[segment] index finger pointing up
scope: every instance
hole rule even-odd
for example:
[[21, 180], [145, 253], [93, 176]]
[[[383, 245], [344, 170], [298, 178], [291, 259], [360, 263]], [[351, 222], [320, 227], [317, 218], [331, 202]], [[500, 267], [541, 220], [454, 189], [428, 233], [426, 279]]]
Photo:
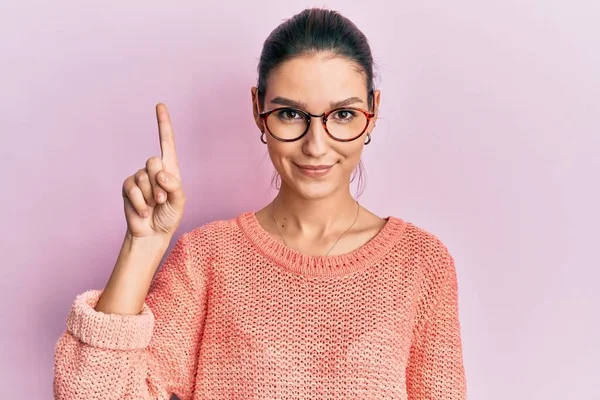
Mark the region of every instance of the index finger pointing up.
[[178, 163], [175, 145], [173, 130], [169, 114], [167, 108], [164, 104], [160, 103], [156, 105], [156, 111], [158, 126], [160, 141], [162, 161], [167, 171], [174, 174], [178, 174]]

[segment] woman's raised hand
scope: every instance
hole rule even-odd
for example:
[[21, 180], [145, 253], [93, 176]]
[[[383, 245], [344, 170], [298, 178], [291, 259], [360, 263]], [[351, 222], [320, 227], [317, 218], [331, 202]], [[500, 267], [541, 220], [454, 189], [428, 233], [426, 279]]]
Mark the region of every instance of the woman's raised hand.
[[161, 157], [153, 157], [147, 160], [145, 166], [129, 177], [124, 181], [122, 190], [128, 233], [133, 238], [146, 238], [162, 236], [170, 240], [182, 220], [185, 202], [185, 195], [183, 190], [176, 151], [173, 129], [168, 111], [164, 104], [157, 104], [156, 111], [161, 150]]

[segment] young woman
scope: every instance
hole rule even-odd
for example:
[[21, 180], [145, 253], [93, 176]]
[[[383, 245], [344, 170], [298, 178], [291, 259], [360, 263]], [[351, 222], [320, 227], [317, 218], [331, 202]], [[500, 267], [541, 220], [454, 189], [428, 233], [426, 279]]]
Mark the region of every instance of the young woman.
[[465, 399], [466, 393], [458, 310], [457, 280], [453, 259], [444, 244], [432, 234], [397, 217], [380, 218], [361, 206], [351, 195], [350, 182], [365, 145], [372, 141], [381, 95], [373, 86], [373, 60], [367, 40], [352, 22], [332, 10], [309, 9], [279, 25], [265, 41], [258, 69], [258, 84], [250, 90], [255, 121], [282, 184], [274, 201], [257, 212], [248, 212], [229, 220], [210, 223], [179, 236], [159, 272], [154, 276], [182, 218], [185, 199], [169, 115], [164, 104], [156, 106], [162, 155], [151, 159], [122, 184], [127, 230], [115, 268], [104, 290], [86, 292], [77, 297], [67, 319], [67, 329], [56, 345], [54, 391], [57, 399], [168, 399], [173, 393], [182, 399]]

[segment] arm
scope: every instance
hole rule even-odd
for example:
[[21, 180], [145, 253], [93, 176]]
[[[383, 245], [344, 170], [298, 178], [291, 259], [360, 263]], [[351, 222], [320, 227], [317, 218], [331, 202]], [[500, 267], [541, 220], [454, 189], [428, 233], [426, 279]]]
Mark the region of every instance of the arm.
[[203, 327], [206, 296], [205, 275], [191, 248], [190, 235], [185, 233], [178, 240], [151, 284], [149, 292], [139, 314], [108, 314], [95, 310], [101, 291], [89, 291], [77, 297], [67, 319], [67, 329], [58, 341], [55, 350], [54, 392], [57, 399], [169, 399], [171, 394], [175, 394], [183, 400], [191, 397], [194, 388], [197, 357]]
[[409, 400], [466, 400], [466, 382], [463, 359], [458, 308], [458, 290], [456, 272], [453, 258], [448, 254], [444, 252], [442, 260], [437, 267], [439, 271], [434, 271], [431, 286], [434, 290], [429, 291], [422, 304], [428, 304], [422, 324], [418, 326], [410, 352], [407, 370], [407, 388]]

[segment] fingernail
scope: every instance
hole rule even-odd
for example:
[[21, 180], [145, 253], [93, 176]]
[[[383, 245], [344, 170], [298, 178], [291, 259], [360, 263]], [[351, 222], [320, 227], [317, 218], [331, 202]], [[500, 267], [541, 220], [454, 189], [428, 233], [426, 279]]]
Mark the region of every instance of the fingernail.
[[159, 202], [162, 202], [164, 199], [165, 198], [164, 193], [162, 193], [162, 192], [158, 194], [157, 197]]
[[142, 214], [144, 218], [147, 218], [149, 215], [150, 214], [146, 211], [145, 210]]
[[163, 182], [167, 182], [168, 180], [168, 178], [166, 174], [162, 173], [161, 173], [159, 177], [159, 179]]

